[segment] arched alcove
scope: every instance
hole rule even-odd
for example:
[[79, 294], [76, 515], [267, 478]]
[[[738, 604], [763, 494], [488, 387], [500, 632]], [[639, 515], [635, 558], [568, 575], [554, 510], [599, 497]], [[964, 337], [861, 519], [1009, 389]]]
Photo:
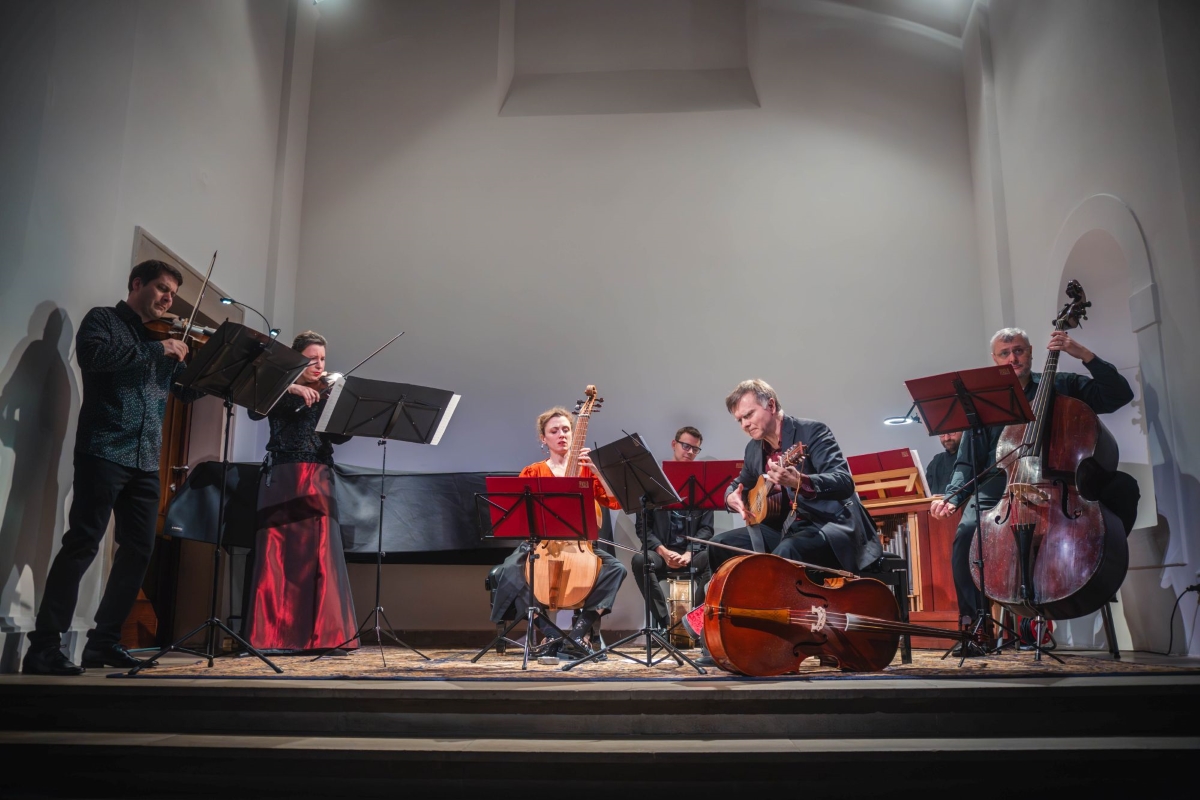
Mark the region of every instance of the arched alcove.
[[[1114, 364], [1131, 383], [1136, 397], [1129, 406], [1101, 418], [1121, 446], [1120, 468], [1138, 478], [1142, 498], [1136, 524], [1129, 538], [1131, 567], [1113, 610], [1121, 649], [1163, 649], [1169, 632], [1165, 624], [1175, 595], [1166, 567], [1175, 560], [1171, 554], [1182, 546], [1182, 520], [1178, 505], [1178, 476], [1174, 458], [1171, 401], [1165, 382], [1158, 299], [1149, 251], [1141, 228], [1132, 210], [1115, 195], [1099, 194], [1089, 197], [1075, 207], [1060, 229], [1048, 260], [1043, 297], [1060, 305], [1068, 280], [1080, 280], [1093, 306], [1077, 338], [1104, 359]], [[1090, 648], [1107, 647], [1098, 613], [1087, 617], [1060, 623], [1058, 637], [1061, 645]], [[1087, 372], [1083, 366], [1068, 357], [1061, 362], [1061, 370]], [[1048, 320], [1057, 308], [1048, 307]]]

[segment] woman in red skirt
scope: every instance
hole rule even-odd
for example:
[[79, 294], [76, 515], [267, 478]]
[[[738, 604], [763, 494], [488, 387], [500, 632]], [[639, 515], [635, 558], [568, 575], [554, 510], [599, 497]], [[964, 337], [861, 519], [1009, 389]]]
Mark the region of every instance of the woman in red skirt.
[[[247, 628], [247, 640], [257, 649], [278, 652], [321, 651], [340, 646], [357, 648], [357, 641], [347, 643], [357, 629], [337, 515], [333, 476], [332, 447], [349, 439], [314, 431], [327, 399], [324, 389], [326, 339], [313, 331], [306, 331], [295, 338], [292, 348], [311, 359], [309, 366], [269, 412], [270, 435], [258, 498], [258, 526], [255, 548], [255, 564]], [[251, 419], [263, 418], [252, 413]]]

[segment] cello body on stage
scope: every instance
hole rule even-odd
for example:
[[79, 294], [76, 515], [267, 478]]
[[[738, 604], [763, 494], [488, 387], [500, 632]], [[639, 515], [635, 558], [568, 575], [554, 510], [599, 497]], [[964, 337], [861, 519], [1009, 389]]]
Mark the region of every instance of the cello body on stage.
[[815, 657], [822, 665], [835, 666], [848, 671], [880, 671], [893, 662], [901, 635], [910, 634], [960, 638], [960, 633], [902, 623], [896, 598], [888, 586], [873, 578], [830, 578], [821, 583], [813, 582], [804, 566], [772, 554], [754, 554], [731, 558], [714, 574], [707, 591], [703, 617], [704, 639], [714, 661], [725, 670], [751, 676], [772, 676], [795, 672], [804, 660]]
[[[995, 508], [980, 515], [986, 595], [1020, 616], [1071, 619], [1094, 612], [1111, 599], [1123, 581], [1128, 568], [1128, 547], [1124, 527], [1117, 515], [1098, 501], [1099, 491], [1118, 464], [1118, 444], [1094, 411], [1080, 400], [1055, 394], [1054, 386], [1059, 351], [1050, 352], [1033, 402], [1034, 422], [1006, 427], [997, 446], [996, 463], [1008, 462], [1006, 491]], [[1089, 305], [1079, 283], [1071, 280], [1066, 291], [1070, 299], [1055, 322], [1055, 331], [1076, 327]], [[978, 539], [971, 539], [971, 572], [979, 586]]]

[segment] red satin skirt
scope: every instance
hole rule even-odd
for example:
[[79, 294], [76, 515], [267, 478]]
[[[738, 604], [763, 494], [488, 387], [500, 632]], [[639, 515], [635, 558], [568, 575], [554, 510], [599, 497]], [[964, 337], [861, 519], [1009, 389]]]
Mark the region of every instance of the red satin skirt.
[[246, 639], [257, 649], [299, 651], [358, 646], [358, 640], [346, 643], [354, 634], [357, 626], [336, 511], [332, 468], [314, 463], [273, 464], [269, 478], [260, 482], [254, 572]]

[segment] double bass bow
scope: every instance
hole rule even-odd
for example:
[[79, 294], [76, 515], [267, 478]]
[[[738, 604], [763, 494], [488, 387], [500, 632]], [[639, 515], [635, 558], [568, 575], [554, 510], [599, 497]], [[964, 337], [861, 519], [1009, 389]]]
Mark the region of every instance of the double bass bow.
[[[979, 586], [978, 543], [981, 538], [987, 596], [1021, 616], [1072, 619], [1098, 610], [1118, 590], [1128, 570], [1128, 547], [1124, 528], [1117, 515], [1098, 501], [1099, 491], [1118, 464], [1118, 444], [1094, 411], [1083, 401], [1055, 393], [1054, 385], [1060, 351], [1049, 352], [1032, 405], [1034, 422], [1005, 427], [996, 447], [996, 463], [1006, 462], [1007, 489], [994, 509], [980, 516], [980, 537], [971, 541], [971, 573]], [[1066, 289], [1068, 300], [1054, 322], [1055, 332], [1077, 327], [1090, 305], [1080, 284], [1072, 279]]]
[[[891, 589], [880, 581], [768, 554], [707, 542], [748, 554], [727, 560], [713, 576], [703, 605], [691, 613], [701, 612], [704, 640], [715, 662], [725, 670], [759, 678], [795, 672], [804, 660], [815, 657], [822, 664], [848, 671], [881, 671], [893, 661], [902, 634], [961, 639], [965, 633], [901, 622], [897, 601]], [[809, 577], [808, 568], [833, 575], [819, 584]]]

